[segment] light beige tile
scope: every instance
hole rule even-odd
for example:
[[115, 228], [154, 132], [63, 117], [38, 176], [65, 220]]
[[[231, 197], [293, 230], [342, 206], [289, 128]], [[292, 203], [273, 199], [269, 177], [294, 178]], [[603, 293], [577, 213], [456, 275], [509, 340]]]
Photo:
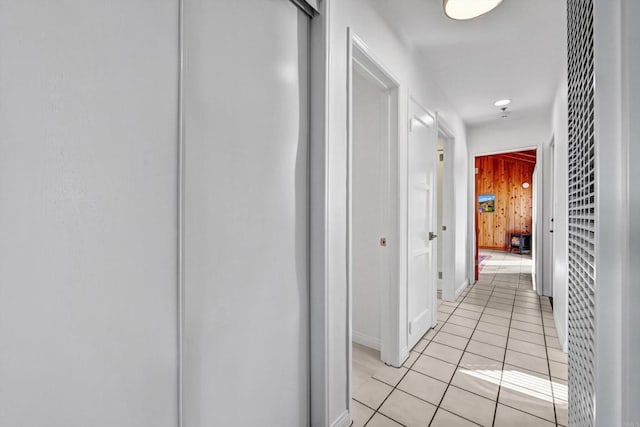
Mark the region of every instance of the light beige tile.
[[480, 330], [476, 330], [471, 338], [474, 340], [490, 344], [500, 347], [506, 347], [507, 337], [487, 332]]
[[548, 356], [549, 360], [561, 363], [567, 364], [568, 362], [568, 355], [561, 350], [555, 348], [551, 348], [547, 347]]
[[544, 374], [548, 374], [549, 370], [546, 357], [545, 359], [518, 352], [517, 351], [507, 350], [505, 358], [505, 363], [512, 365], [517, 366], [531, 370], [537, 372]]
[[436, 411], [436, 406], [430, 404], [422, 400], [408, 394], [396, 388], [378, 411], [396, 421], [408, 427], [413, 426], [427, 426]]
[[558, 425], [563, 426], [568, 426], [568, 404], [565, 402], [556, 402], [556, 406], [555, 406]]
[[517, 408], [521, 411], [528, 413], [555, 423], [555, 416], [552, 398], [543, 394], [538, 394], [534, 392], [526, 391], [521, 392], [512, 390], [507, 388], [501, 388], [499, 398], [499, 403], [509, 406], [513, 408]]
[[542, 325], [542, 320], [540, 317], [532, 316], [516, 312], [514, 313], [513, 314], [512, 319], [515, 320], [532, 323], [540, 325]]
[[419, 340], [413, 348], [412, 351], [418, 352], [421, 353], [426, 347], [428, 343], [428, 341], [422, 339], [420, 340]]
[[441, 408], [437, 412], [430, 426], [431, 427], [474, 427], [478, 425], [447, 411]]
[[391, 392], [393, 388], [390, 386], [372, 378], [370, 378], [366, 383], [353, 390], [353, 398], [371, 408], [377, 408]]
[[455, 306], [445, 305], [446, 304], [441, 304], [438, 308], [438, 313], [445, 313], [449, 314], [453, 312], [456, 309]]
[[542, 325], [527, 322], [523, 322], [518, 320], [512, 320], [510, 327], [516, 329], [528, 332], [543, 334], [543, 329]]
[[549, 366], [551, 373], [552, 377], [564, 380], [568, 380], [568, 365], [561, 363], [553, 361], [549, 361]]
[[545, 339], [543, 335], [538, 334], [530, 332], [523, 331], [515, 329], [511, 329], [509, 334], [509, 338], [517, 339], [519, 340], [528, 342], [544, 346], [545, 344]]
[[434, 329], [429, 329], [426, 334], [422, 337], [423, 340], [428, 341], [432, 339], [437, 333], [438, 332]]
[[439, 312], [437, 315], [437, 318], [438, 322], [446, 322], [450, 316], [452, 314]]
[[376, 379], [392, 386], [396, 386], [397, 384], [408, 370], [406, 367], [402, 367], [398, 368], [385, 365], [380, 366], [372, 376]]
[[540, 305], [536, 302], [528, 301], [521, 298], [520, 299], [516, 299], [514, 305], [515, 306], [514, 310], [518, 308], [523, 308], [531, 310], [535, 310], [533, 311], [538, 312], [540, 311]]
[[456, 368], [456, 366], [450, 363], [425, 355], [421, 355], [411, 369], [447, 383], [450, 381]]
[[428, 402], [434, 405], [438, 405], [447, 387], [447, 384], [443, 382], [414, 371], [409, 371], [402, 381], [399, 383], [398, 388], [404, 391]]
[[367, 427], [402, 427], [402, 425], [377, 412], [372, 419], [371, 419], [367, 425]]
[[507, 389], [540, 395], [548, 396], [552, 396], [552, 386], [551, 379], [548, 374], [544, 374], [514, 365], [505, 364], [502, 373], [501, 387]]
[[503, 310], [489, 307], [484, 310], [484, 314], [488, 314], [493, 315], [499, 317], [510, 318], [511, 316], [511, 311], [509, 310]]
[[558, 337], [557, 331], [555, 327], [551, 327], [545, 326], [544, 329], [544, 334], [548, 336], [557, 337]]
[[525, 308], [518, 306], [514, 306], [514, 314], [520, 314], [534, 317], [538, 317], [542, 314], [539, 308], [533, 309]]
[[464, 350], [469, 340], [468, 338], [463, 337], [456, 335], [454, 335], [441, 331], [433, 339], [433, 341], [453, 347]]
[[473, 353], [479, 355], [501, 362], [504, 360], [505, 351], [504, 347], [499, 347], [477, 341], [472, 339], [466, 349], [467, 352]]
[[568, 402], [568, 381], [555, 378], [551, 378], [551, 385], [553, 389], [553, 394], [556, 401]]
[[511, 304], [506, 304], [494, 302], [491, 302], [487, 304], [487, 308], [490, 308], [500, 310], [507, 312], [511, 312], [513, 305]]
[[506, 347], [510, 350], [516, 351], [530, 355], [542, 358], [547, 358], [546, 347], [536, 344], [518, 340], [510, 338]]
[[408, 358], [404, 363], [403, 366], [408, 368], [417, 360], [420, 355], [420, 353], [412, 351], [411, 351]]
[[442, 327], [442, 331], [456, 335], [458, 335], [464, 337], [470, 338], [473, 333], [473, 329], [457, 325], [451, 324], [446, 324]]
[[497, 303], [509, 305], [513, 305], [514, 301], [514, 297], [505, 297], [501, 295], [492, 295], [489, 301], [491, 303]]
[[451, 382], [455, 386], [460, 388], [483, 396], [489, 399], [496, 401], [501, 377], [501, 372], [498, 370], [472, 370], [461, 367], [457, 369]]
[[484, 426], [491, 426], [493, 418], [495, 406], [495, 401], [493, 401], [461, 389], [454, 386], [450, 386], [445, 395], [441, 405], [442, 408], [455, 414]]
[[559, 339], [557, 337], [553, 337], [549, 336], [550, 337], [546, 337], [546, 344], [548, 348], [552, 348], [560, 350], [562, 350]]
[[555, 424], [521, 411], [499, 404], [498, 405], [496, 412], [494, 427], [512, 427], [516, 426], [521, 427], [544, 427], [548, 426], [551, 427], [555, 425]]
[[475, 327], [479, 320], [471, 319], [464, 317], [458, 316], [454, 314], [449, 318], [447, 322], [450, 323], [470, 328], [475, 328]]
[[476, 329], [478, 330], [501, 336], [507, 337], [509, 332], [509, 328], [505, 326], [500, 326], [482, 321], [478, 323]]
[[460, 366], [470, 370], [485, 371], [501, 371], [503, 363], [500, 361], [498, 361], [481, 356], [465, 352], [460, 362]]
[[508, 318], [490, 315], [491, 314], [489, 314], [484, 313], [480, 319], [483, 322], [489, 323], [504, 327], [508, 327], [510, 323], [510, 319]]
[[351, 416], [353, 423], [351, 427], [363, 427], [375, 412], [374, 410], [366, 406], [355, 400], [352, 400]]
[[431, 342], [427, 347], [423, 353], [424, 355], [428, 355], [435, 358], [446, 361], [453, 364], [457, 364], [461, 357], [463, 352], [462, 350], [444, 345], [436, 342]]
[[465, 303], [467, 302], [461, 302], [458, 307], [464, 309], [472, 311], [481, 312], [483, 311], [483, 307], [481, 306]]
[[453, 313], [458, 316], [476, 320], [480, 318], [481, 314], [480, 312], [474, 311], [469, 310], [461, 308], [459, 308]]

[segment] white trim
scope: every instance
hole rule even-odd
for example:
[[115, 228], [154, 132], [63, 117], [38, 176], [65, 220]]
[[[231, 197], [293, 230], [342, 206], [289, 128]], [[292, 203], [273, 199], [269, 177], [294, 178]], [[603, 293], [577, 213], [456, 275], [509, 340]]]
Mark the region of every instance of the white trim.
[[442, 239], [442, 265], [443, 269], [442, 274], [442, 299], [448, 301], [454, 301], [457, 297], [455, 286], [455, 235], [457, 227], [455, 213], [456, 213], [455, 202], [455, 197], [456, 191], [454, 183], [454, 175], [453, 171], [456, 137], [447, 123], [438, 113], [436, 116], [436, 122], [438, 133], [438, 139], [442, 134], [444, 159], [443, 170], [443, 198], [442, 217], [443, 225], [447, 227], [447, 231], [441, 230], [437, 230]]
[[330, 1], [320, 1], [320, 13], [311, 18], [310, 59], [310, 145], [309, 149], [310, 179], [310, 223], [309, 232], [310, 246], [309, 251], [310, 305], [309, 309], [310, 321], [310, 426], [329, 426], [331, 418], [331, 352], [330, 331], [332, 326], [330, 314], [329, 254], [329, 199], [328, 195], [329, 183], [328, 163], [330, 158], [328, 138], [329, 132], [329, 81], [330, 59], [329, 26], [330, 22]]
[[[471, 284], [475, 283], [475, 255], [476, 235], [475, 208], [476, 204], [475, 195], [476, 191], [475, 178], [475, 161], [476, 157], [481, 157], [521, 151], [532, 150], [536, 150], [536, 165], [543, 165], [542, 153], [542, 149], [540, 145], [508, 148], [503, 150], [484, 152], [469, 153], [470, 159], [468, 171], [469, 175], [468, 213], [468, 223], [470, 226], [468, 231], [469, 237], [469, 243], [468, 252], [470, 261], [468, 267], [468, 279]], [[538, 195], [542, 195], [542, 190], [540, 187]]]
[[381, 347], [381, 342], [380, 338], [375, 337], [356, 331], [352, 331], [352, 340], [356, 343], [379, 351]]
[[455, 291], [455, 299], [453, 300], [457, 299], [467, 286], [469, 286], [470, 281], [469, 281], [468, 277], [467, 279], [465, 279], [463, 283], [460, 285], [458, 287]]
[[[389, 99], [389, 137], [388, 166], [389, 172], [387, 192], [389, 210], [387, 218], [389, 228], [388, 243], [389, 277], [385, 284], [382, 301], [387, 301], [387, 304], [382, 304], [380, 313], [381, 323], [380, 351], [382, 361], [393, 366], [401, 366], [400, 335], [400, 319], [399, 280], [395, 279], [399, 277], [399, 263], [398, 259], [400, 235], [398, 224], [400, 214], [390, 207], [398, 207], [399, 189], [396, 184], [393, 188], [391, 183], [398, 182], [399, 164], [392, 162], [398, 155], [400, 141], [399, 132], [399, 84], [397, 79], [385, 68], [365, 42], [348, 27], [347, 33], [347, 230], [347, 365], [348, 378], [347, 383], [348, 409], [351, 410], [352, 380], [353, 303], [352, 232], [353, 134], [352, 85], [355, 61], [358, 68], [363, 67], [381, 83], [388, 93]], [[395, 182], [391, 173], [396, 175]], [[391, 202], [393, 198], [397, 199], [395, 203]]]
[[349, 427], [351, 424], [351, 419], [350, 414], [348, 410], [346, 410], [342, 413], [341, 413], [339, 417], [331, 423], [331, 427]]

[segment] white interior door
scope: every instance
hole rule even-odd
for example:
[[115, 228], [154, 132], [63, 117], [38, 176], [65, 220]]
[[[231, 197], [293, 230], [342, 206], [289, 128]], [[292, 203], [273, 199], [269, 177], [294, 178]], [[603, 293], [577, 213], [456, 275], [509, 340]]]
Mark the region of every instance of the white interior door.
[[408, 328], [408, 344], [411, 349], [427, 330], [435, 324], [436, 312], [437, 246], [435, 241], [437, 224], [436, 187], [437, 159], [437, 129], [434, 117], [429, 114], [412, 101], [410, 107], [410, 115], [408, 157], [408, 288], [407, 296]]
[[184, 317], [184, 427], [227, 426], [272, 426], [295, 427], [309, 425], [309, 379], [308, 181], [308, 75], [309, 17], [288, 0], [186, 0], [184, 4], [185, 56], [185, 284]]

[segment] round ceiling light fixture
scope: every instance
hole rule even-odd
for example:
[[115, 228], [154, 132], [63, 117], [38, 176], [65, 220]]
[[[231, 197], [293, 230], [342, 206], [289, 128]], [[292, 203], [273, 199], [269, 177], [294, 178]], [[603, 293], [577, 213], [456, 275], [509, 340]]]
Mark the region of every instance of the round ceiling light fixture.
[[494, 103], [494, 106], [499, 107], [504, 107], [510, 104], [512, 100], [508, 99], [501, 99], [503, 100], [499, 100]]
[[522, 187], [526, 189], [530, 187], [530, 184], [527, 182], [523, 182], [522, 185]]
[[487, 13], [497, 7], [503, 0], [443, 0], [443, 6], [445, 14], [450, 18], [456, 20], [469, 20]]

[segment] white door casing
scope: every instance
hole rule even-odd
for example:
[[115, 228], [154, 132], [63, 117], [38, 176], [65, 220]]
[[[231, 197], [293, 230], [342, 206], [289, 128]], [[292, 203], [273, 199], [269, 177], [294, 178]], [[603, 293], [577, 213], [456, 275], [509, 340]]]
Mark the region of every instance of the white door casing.
[[407, 278], [408, 345], [411, 349], [436, 321], [436, 308], [437, 246], [435, 240], [437, 234], [436, 213], [436, 196], [437, 130], [435, 118], [411, 99], [409, 109], [408, 168], [408, 264]]

